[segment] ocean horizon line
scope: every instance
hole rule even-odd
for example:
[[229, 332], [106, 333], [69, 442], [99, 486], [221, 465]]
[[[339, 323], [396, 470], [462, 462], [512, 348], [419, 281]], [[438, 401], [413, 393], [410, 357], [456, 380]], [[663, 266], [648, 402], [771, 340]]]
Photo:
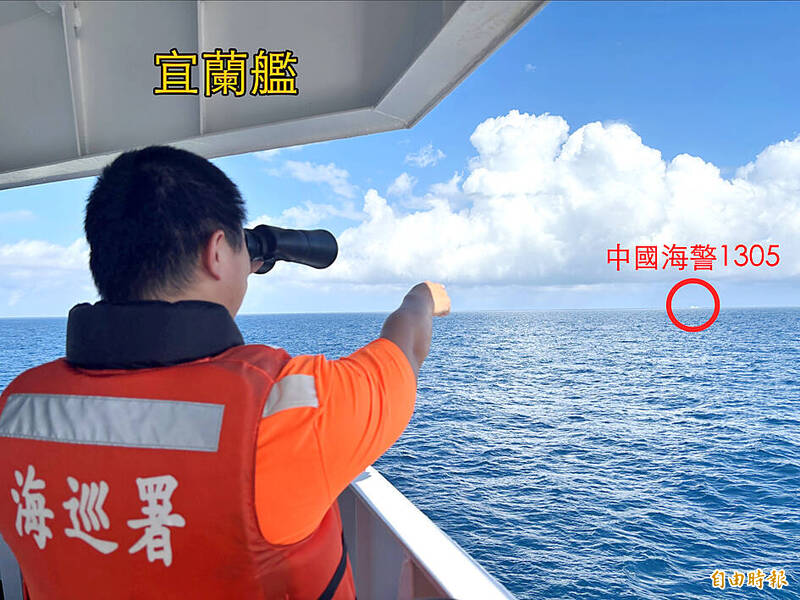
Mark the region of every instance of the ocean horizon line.
[[[563, 312], [567, 311], [584, 312], [592, 311], [601, 312], [617, 311], [622, 312], [637, 311], [642, 312], [665, 311], [665, 307], [574, 307], [566, 308], [558, 307], [536, 308], [501, 308], [473, 309], [452, 311], [450, 315], [457, 314], [492, 313], [503, 312], [507, 313], [536, 312]], [[237, 317], [292, 315], [327, 315], [390, 314], [394, 309], [389, 310], [337, 311], [296, 311], [253, 313], [240, 313]], [[800, 306], [782, 305], [778, 306], [733, 306], [721, 307], [720, 312], [732, 310], [774, 310], [800, 309]], [[0, 320], [23, 319], [67, 319], [67, 314], [62, 315], [18, 315], [0, 316]], [[693, 306], [686, 307], [674, 307], [674, 310], [713, 310], [712, 306]]]

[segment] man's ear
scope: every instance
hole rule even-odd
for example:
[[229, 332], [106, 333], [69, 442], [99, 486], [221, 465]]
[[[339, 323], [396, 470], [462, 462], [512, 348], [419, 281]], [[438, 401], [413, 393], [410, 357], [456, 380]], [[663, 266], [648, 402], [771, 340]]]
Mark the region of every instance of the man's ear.
[[202, 264], [205, 271], [212, 277], [217, 280], [222, 279], [222, 258], [223, 244], [225, 237], [224, 233], [221, 229], [215, 231], [210, 237], [204, 248], [202, 255]]

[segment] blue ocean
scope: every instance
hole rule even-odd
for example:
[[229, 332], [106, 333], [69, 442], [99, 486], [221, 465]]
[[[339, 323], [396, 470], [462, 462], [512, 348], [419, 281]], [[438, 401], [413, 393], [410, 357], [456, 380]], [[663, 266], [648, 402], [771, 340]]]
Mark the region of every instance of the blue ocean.
[[[374, 466], [500, 581], [521, 599], [580, 598], [595, 599], [800, 598], [800, 309], [726, 309], [709, 329], [698, 333], [682, 332], [670, 323], [664, 311], [554, 311], [457, 313], [435, 320], [432, 350], [420, 373], [416, 411], [405, 434]], [[378, 336], [385, 314], [246, 315], [236, 319], [247, 342], [285, 347], [291, 354], [323, 353], [332, 358], [346, 355]], [[0, 319], [0, 389], [22, 370], [63, 355], [66, 319]], [[773, 569], [783, 569], [788, 585], [773, 590], [765, 577], [762, 590], [752, 586], [712, 588], [711, 572], [720, 569], [728, 576], [760, 569], [768, 578]], [[710, 310], [675, 311], [686, 324], [704, 323]]]

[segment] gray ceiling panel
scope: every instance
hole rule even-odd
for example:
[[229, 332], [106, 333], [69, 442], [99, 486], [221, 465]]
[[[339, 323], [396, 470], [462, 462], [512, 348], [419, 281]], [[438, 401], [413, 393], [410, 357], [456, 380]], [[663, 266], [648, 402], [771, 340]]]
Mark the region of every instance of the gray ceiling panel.
[[14, 0], [3, 2], [4, 6], [0, 14], [0, 28], [4, 25], [23, 20], [38, 14], [42, 12], [37, 5], [33, 2]]
[[[70, 90], [70, 82], [63, 40], [63, 25], [59, 14], [50, 15], [38, 9], [32, 2], [35, 12], [25, 18], [10, 22], [4, 6], [0, 7], [0, 22], [6, 23], [0, 27], [0, 48], [4, 57], [0, 62], [0, 154], [0, 171], [19, 169], [33, 164], [54, 162], [74, 157], [77, 152], [76, 134]], [[13, 7], [13, 14], [19, 15], [19, 8]], [[14, 57], [25, 57], [25, 60], [14, 60]]]
[[199, 135], [198, 96], [154, 96], [151, 89], [159, 84], [160, 71], [154, 65], [154, 52], [168, 52], [174, 46], [185, 52], [197, 52], [197, 11], [196, 2], [79, 2], [81, 25], [76, 39], [81, 51], [82, 92], [86, 110], [86, 154], [97, 154], [121, 149], [120, 142], [125, 141], [124, 147], [168, 142]]
[[[36, 2], [0, 2], [0, 52], [7, 59], [0, 62], [0, 112], [0, 189], [94, 174], [116, 154], [130, 148], [157, 143], [172, 143], [210, 157], [367, 134], [412, 126], [543, 6], [543, 1], [416, 0], [253, 2], [228, 1], [104, 2], [40, 0]], [[246, 93], [240, 96], [204, 95], [204, 60], [200, 55], [192, 72], [192, 86], [200, 89], [196, 95], [153, 94], [161, 82], [161, 71], [154, 63], [154, 53], [167, 53], [174, 47], [181, 53], [213, 52], [215, 48], [247, 52]], [[292, 50], [298, 61], [295, 66], [298, 95], [252, 95], [252, 55], [261, 48], [270, 51]]]

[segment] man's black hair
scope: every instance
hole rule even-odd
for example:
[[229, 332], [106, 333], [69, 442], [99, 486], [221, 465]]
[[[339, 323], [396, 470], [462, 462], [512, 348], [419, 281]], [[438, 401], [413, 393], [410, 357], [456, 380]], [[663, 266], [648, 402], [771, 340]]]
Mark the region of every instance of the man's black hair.
[[237, 187], [220, 169], [204, 158], [190, 152], [167, 146], [152, 146], [123, 153], [103, 169], [87, 201], [84, 226], [90, 249], [90, 270], [101, 298], [112, 303], [152, 298], [155, 294], [178, 292], [190, 282], [200, 259], [201, 251], [214, 231], [222, 229], [230, 246], [238, 253], [243, 243], [244, 203]]

